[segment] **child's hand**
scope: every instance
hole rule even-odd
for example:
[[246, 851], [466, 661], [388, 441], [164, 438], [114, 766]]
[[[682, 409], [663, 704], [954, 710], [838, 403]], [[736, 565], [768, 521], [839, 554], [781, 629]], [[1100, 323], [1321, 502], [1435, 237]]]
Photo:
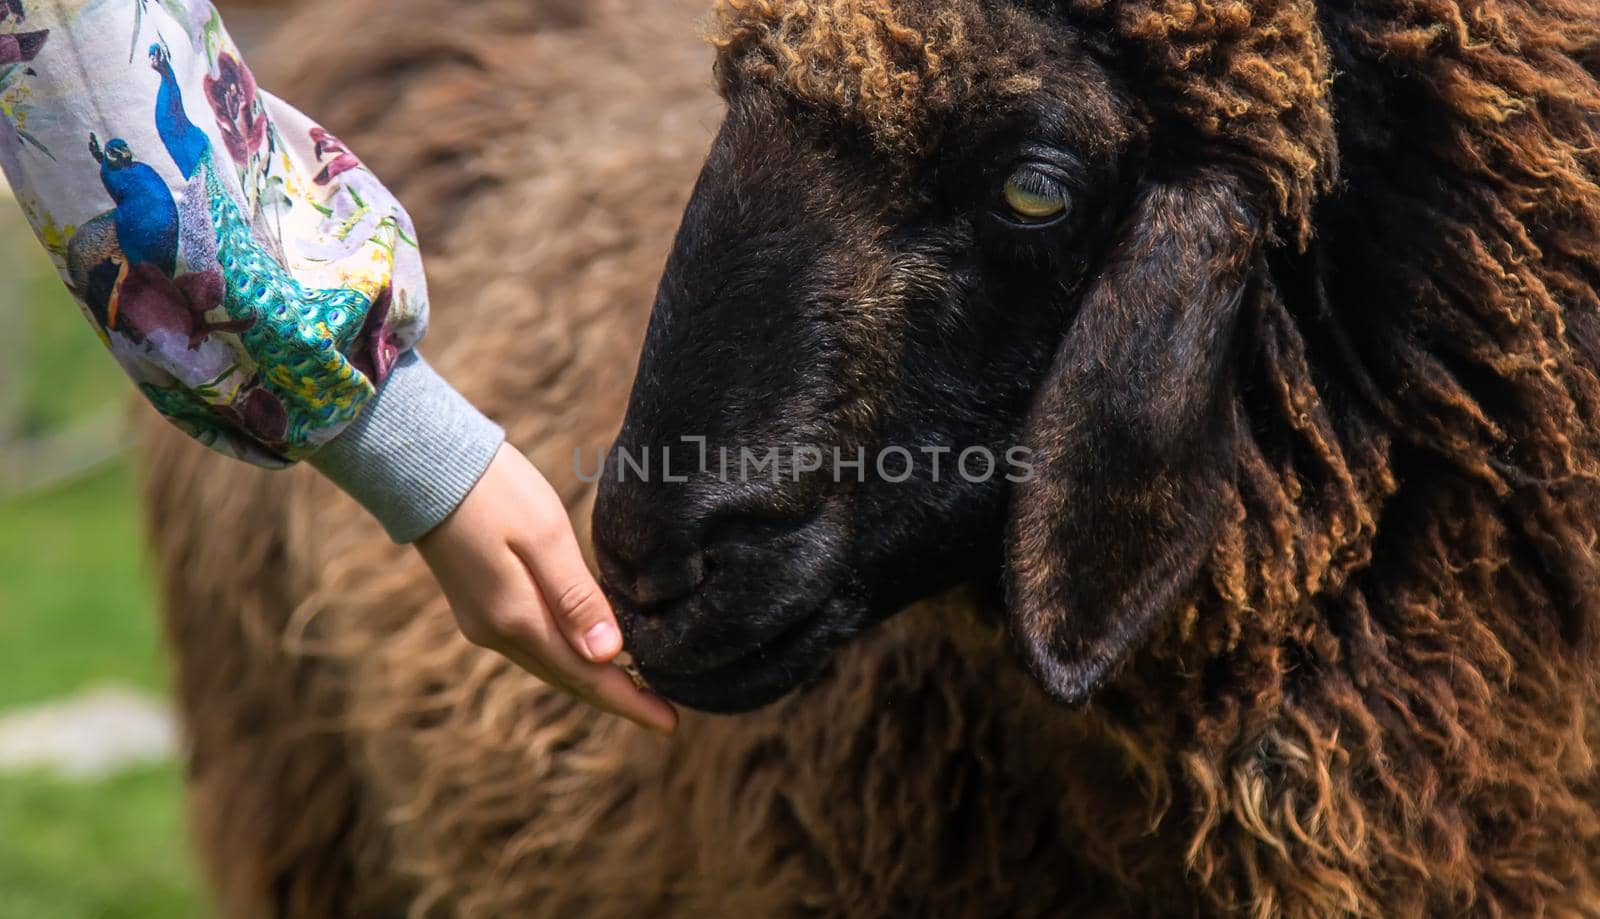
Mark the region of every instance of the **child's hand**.
[[445, 593], [464, 635], [475, 644], [497, 651], [544, 681], [600, 708], [667, 734], [675, 729], [678, 717], [671, 705], [655, 695], [639, 690], [621, 669], [609, 663], [622, 649], [622, 637], [613, 613], [585, 563], [563, 504], [545, 478], [516, 449], [503, 445], [483, 476], [454, 513], [415, 543]]

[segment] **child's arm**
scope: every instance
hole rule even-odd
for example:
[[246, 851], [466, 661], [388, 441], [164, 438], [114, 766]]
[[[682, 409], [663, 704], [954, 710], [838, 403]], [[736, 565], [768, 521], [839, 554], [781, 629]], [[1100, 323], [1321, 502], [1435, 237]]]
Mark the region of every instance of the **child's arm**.
[[207, 0], [0, 0], [0, 162], [30, 220], [107, 347], [162, 414], [208, 445], [259, 464], [278, 466], [305, 458], [368, 508], [398, 541], [416, 541], [468, 636], [580, 699], [668, 733], [677, 720], [668, 704], [637, 689], [611, 662], [623, 645], [615, 618], [588, 570], [557, 493], [517, 451], [502, 446], [503, 434], [421, 361], [412, 350], [426, 329], [427, 299], [414, 231], [403, 209], [343, 143], [280, 101], [259, 91]]
[[261, 465], [279, 466], [306, 458], [374, 513], [397, 541], [410, 541], [431, 529], [455, 508], [487, 467], [504, 436], [412, 352], [427, 327], [427, 297], [414, 229], [404, 210], [339, 139], [257, 87], [208, 0], [0, 0], [0, 164], [29, 220], [106, 346], [144, 394], [165, 416], [210, 447]]

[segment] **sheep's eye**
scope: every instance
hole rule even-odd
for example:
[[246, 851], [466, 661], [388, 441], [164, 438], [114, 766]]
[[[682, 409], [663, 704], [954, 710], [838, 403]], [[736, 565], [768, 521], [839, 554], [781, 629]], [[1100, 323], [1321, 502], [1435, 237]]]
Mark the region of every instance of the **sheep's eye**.
[[1032, 224], [1052, 221], [1064, 215], [1070, 207], [1070, 195], [1062, 182], [1035, 166], [1023, 166], [1015, 171], [1006, 181], [1002, 190], [1004, 201], [1014, 218], [1020, 222]]

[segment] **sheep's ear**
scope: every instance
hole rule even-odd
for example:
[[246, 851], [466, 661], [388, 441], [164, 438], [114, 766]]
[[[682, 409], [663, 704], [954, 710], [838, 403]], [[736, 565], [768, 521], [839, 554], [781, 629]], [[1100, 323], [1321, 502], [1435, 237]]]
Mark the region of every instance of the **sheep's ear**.
[[1028, 666], [1054, 697], [1080, 702], [1147, 638], [1155, 624], [1184, 597], [1214, 544], [1234, 450], [1233, 373], [1234, 327], [1263, 234], [1239, 192], [1228, 181], [1210, 177], [1146, 185], [1097, 274], [1090, 279], [1077, 313], [1029, 413], [1024, 442], [1033, 452], [1031, 477], [1014, 489], [1007, 549], [1008, 619]]

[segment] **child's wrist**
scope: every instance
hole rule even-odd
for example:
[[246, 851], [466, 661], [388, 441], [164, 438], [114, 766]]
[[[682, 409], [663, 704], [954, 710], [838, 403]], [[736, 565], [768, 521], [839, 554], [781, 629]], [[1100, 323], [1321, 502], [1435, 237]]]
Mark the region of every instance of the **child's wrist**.
[[457, 507], [481, 477], [504, 439], [504, 431], [477, 410], [414, 352], [402, 356], [376, 396], [352, 424], [306, 460], [371, 512], [396, 542], [410, 542], [432, 529]]

